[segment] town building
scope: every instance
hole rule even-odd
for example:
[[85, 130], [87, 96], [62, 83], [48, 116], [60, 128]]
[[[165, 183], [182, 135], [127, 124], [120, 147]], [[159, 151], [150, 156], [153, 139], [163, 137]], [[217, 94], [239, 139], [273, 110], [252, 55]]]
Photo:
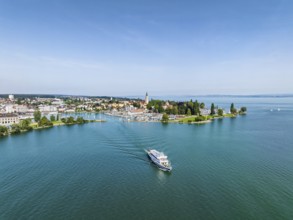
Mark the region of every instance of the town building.
[[131, 116], [144, 114], [145, 110], [144, 112], [144, 109], [134, 109], [129, 111], [128, 110], [128, 115], [130, 115]]
[[24, 113], [28, 112], [28, 107], [25, 105], [17, 105], [13, 108], [15, 108], [15, 112], [22, 113]]
[[8, 104], [10, 105], [6, 105], [5, 108], [5, 112], [8, 113], [14, 113], [15, 111], [14, 105]]
[[43, 112], [57, 112], [57, 108], [55, 106], [45, 105], [40, 105], [38, 106], [40, 111]]
[[147, 105], [149, 103], [149, 99], [148, 94], [146, 91], [145, 100], [145, 104]]
[[10, 114], [12, 113], [8, 114], [0, 114], [0, 125], [2, 125], [6, 126], [19, 123], [19, 119], [18, 115], [14, 114]]
[[0, 114], [3, 113], [7, 112], [6, 111], [5, 105], [0, 104]]
[[55, 98], [57, 99], [55, 99], [52, 101], [52, 105], [58, 105], [59, 106], [64, 104], [63, 100], [59, 99]]
[[27, 105], [23, 105], [11, 104], [6, 104], [8, 105], [3, 105], [5, 106], [1, 108], [3, 109], [1, 112], [4, 110], [4, 113], [27, 113], [29, 110]]
[[10, 94], [12, 95], [9, 95], [8, 97], [10, 100], [11, 101], [15, 100], [14, 99], [14, 95]]

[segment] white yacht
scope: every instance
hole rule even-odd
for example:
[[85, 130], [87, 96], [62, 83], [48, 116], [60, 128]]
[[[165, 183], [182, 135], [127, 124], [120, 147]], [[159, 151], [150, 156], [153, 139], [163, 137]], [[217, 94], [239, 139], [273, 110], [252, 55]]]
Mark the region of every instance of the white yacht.
[[156, 150], [147, 150], [147, 153], [149, 157], [161, 170], [166, 171], [171, 171], [172, 169], [170, 162], [168, 160], [166, 155], [163, 154], [165, 153], [159, 152]]

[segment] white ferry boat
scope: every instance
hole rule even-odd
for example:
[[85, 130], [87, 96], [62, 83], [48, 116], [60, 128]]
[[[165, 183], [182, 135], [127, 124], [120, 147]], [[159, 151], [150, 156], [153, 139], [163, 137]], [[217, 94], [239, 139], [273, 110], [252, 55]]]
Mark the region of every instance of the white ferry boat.
[[159, 152], [156, 150], [147, 150], [147, 153], [149, 157], [160, 169], [164, 171], [169, 171], [169, 173], [172, 169], [170, 162], [168, 160], [166, 155], [163, 154], [165, 153]]

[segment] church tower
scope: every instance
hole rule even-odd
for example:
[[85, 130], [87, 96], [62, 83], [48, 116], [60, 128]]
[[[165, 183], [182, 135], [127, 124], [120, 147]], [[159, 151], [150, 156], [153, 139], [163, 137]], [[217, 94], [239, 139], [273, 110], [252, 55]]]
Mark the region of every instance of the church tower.
[[148, 94], [146, 91], [145, 100], [145, 104], [148, 104], [149, 103], [149, 99]]

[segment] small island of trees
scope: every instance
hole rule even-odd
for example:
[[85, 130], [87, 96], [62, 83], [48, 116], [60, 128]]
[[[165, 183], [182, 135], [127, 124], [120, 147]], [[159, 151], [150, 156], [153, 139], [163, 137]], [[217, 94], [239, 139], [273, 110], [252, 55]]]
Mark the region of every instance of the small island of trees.
[[[198, 123], [207, 122], [211, 120], [216, 118], [231, 117], [235, 117], [239, 114], [242, 115], [247, 113], [247, 107], [242, 107], [238, 110], [232, 102], [229, 110], [231, 111], [225, 113], [224, 109], [220, 108], [213, 103], [211, 103], [211, 108], [207, 109], [205, 103], [191, 100], [184, 102], [169, 101], [157, 100], [152, 100], [148, 103], [147, 108], [148, 110], [157, 113], [163, 113], [161, 122], [164, 123], [170, 122], [170, 121], [182, 123]], [[174, 120], [170, 120], [170, 115], [177, 115], [179, 119]]]

